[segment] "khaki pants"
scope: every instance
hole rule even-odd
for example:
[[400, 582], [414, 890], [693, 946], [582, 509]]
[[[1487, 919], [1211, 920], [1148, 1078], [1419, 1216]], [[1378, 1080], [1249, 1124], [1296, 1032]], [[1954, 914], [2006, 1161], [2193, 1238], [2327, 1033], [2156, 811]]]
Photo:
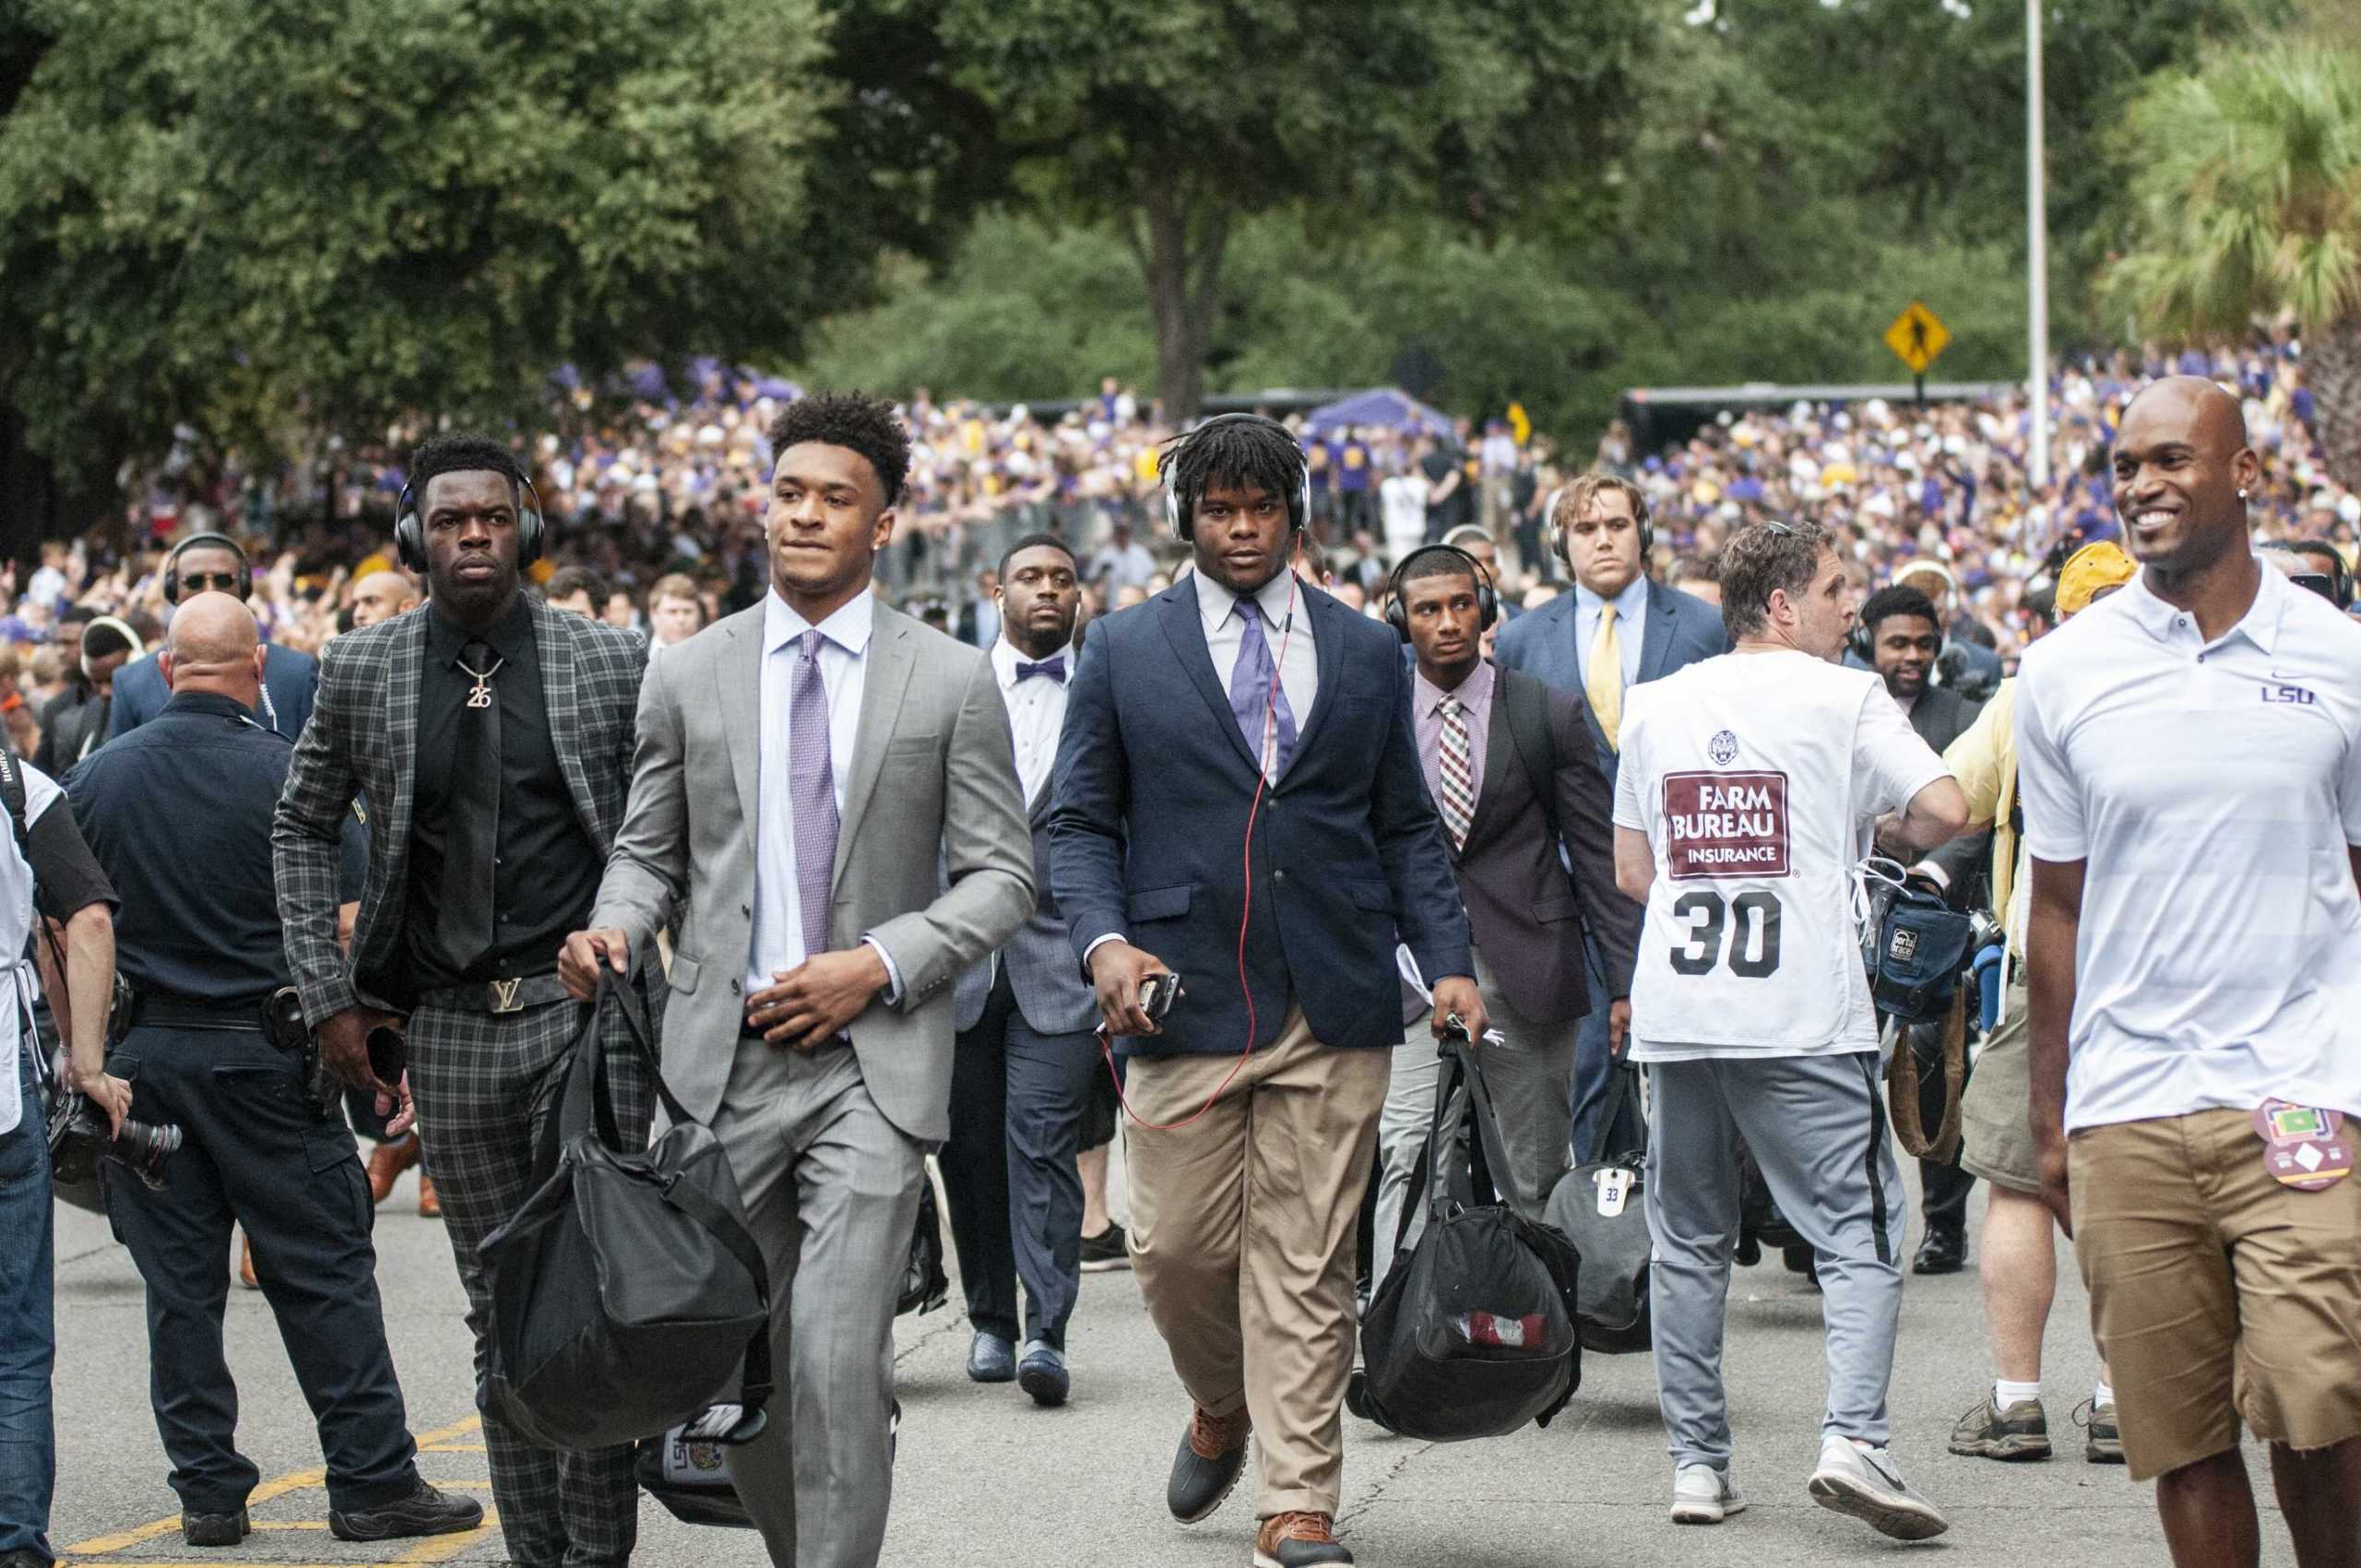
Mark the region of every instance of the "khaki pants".
[[1240, 1066], [1235, 1055], [1132, 1056], [1127, 1072], [1129, 1104], [1142, 1121], [1170, 1123], [1195, 1114], [1234, 1067], [1238, 1073], [1207, 1112], [1186, 1127], [1158, 1132], [1133, 1124], [1128, 1144], [1133, 1253], [1144, 1297], [1190, 1397], [1216, 1417], [1251, 1411], [1261, 1470], [1260, 1518], [1294, 1511], [1336, 1513], [1342, 1487], [1342, 1403], [1354, 1349], [1355, 1232], [1389, 1077], [1391, 1051], [1327, 1048], [1313, 1039], [1299, 1010], [1291, 1008], [1279, 1038]]

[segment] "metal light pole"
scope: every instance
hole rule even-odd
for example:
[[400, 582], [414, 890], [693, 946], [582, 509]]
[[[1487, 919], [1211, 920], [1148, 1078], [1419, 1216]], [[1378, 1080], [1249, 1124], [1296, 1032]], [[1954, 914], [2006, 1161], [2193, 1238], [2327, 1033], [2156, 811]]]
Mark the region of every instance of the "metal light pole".
[[2026, 0], [2027, 87], [2026, 107], [2027, 148], [2028, 320], [2029, 480], [2037, 493], [2050, 482], [2050, 433], [2047, 378], [2048, 344], [2042, 19], [2042, 0]]

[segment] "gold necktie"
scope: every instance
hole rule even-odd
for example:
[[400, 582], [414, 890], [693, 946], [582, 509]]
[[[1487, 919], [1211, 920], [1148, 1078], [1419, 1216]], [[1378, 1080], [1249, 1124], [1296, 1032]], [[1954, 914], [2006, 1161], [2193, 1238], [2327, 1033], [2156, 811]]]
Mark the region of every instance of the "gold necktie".
[[1602, 603], [1599, 625], [1590, 650], [1585, 685], [1589, 702], [1610, 749], [1620, 752], [1619, 736], [1624, 685], [1615, 603]]

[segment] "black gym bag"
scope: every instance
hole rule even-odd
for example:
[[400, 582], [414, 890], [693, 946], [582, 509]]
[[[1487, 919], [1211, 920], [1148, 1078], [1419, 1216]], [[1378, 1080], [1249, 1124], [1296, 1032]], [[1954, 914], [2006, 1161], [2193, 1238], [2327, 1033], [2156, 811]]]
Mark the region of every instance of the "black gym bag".
[[1426, 1441], [1453, 1441], [1503, 1435], [1532, 1422], [1547, 1426], [1580, 1384], [1580, 1348], [1575, 1326], [1577, 1257], [1572, 1243], [1551, 1228], [1523, 1219], [1495, 1196], [1489, 1171], [1507, 1167], [1477, 1054], [1456, 1031], [1444, 1041], [1429, 1150], [1432, 1181], [1427, 1228], [1414, 1248], [1390, 1270], [1363, 1320], [1364, 1390], [1371, 1419], [1393, 1431]]
[[[727, 1154], [710, 1129], [690, 1118], [664, 1083], [637, 995], [626, 980], [602, 971], [599, 1001], [585, 1011], [556, 1112], [548, 1118], [535, 1163], [540, 1186], [481, 1246], [492, 1301], [479, 1407], [542, 1447], [586, 1449], [632, 1443], [706, 1414], [713, 1396], [743, 1366], [740, 1418], [728, 1441], [743, 1441], [758, 1431], [771, 1387], [767, 1270], [746, 1220]], [[605, 1071], [600, 1017], [618, 1006], [672, 1123], [644, 1152], [623, 1151]]]
[[[1604, 1157], [1572, 1169], [1552, 1191], [1545, 1212], [1548, 1224], [1571, 1241], [1580, 1259], [1576, 1304], [1577, 1329], [1584, 1348], [1601, 1353], [1624, 1354], [1648, 1351], [1653, 1344], [1648, 1293], [1651, 1244], [1643, 1202], [1646, 1145], [1644, 1123], [1638, 1149], [1600, 1152]], [[1637, 1067], [1624, 1062], [1612, 1067], [1613, 1080], [1601, 1118], [1602, 1139], [1610, 1133], [1637, 1075]], [[1620, 1210], [1612, 1216], [1600, 1213], [1601, 1178], [1611, 1169], [1629, 1171], [1630, 1181]]]

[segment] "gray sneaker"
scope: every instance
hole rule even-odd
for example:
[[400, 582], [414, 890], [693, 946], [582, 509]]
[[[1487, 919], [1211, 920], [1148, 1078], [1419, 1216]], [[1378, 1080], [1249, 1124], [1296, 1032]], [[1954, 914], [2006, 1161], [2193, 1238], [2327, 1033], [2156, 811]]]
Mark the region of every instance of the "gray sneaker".
[[2099, 1406], [2094, 1398], [2083, 1401], [2073, 1413], [2073, 1420], [2086, 1431], [2085, 1457], [2092, 1464], [2124, 1464], [2125, 1460], [2116, 1407], [2113, 1403]]
[[1819, 1464], [1807, 1483], [1811, 1497], [1826, 1508], [1861, 1519], [1888, 1537], [1907, 1540], [1928, 1539], [1946, 1532], [1950, 1523], [1937, 1509], [1907, 1486], [1887, 1448], [1864, 1449], [1845, 1437], [1832, 1434], [1824, 1439]]
[[2052, 1452], [2044, 1407], [2037, 1399], [2014, 1402], [2004, 1409], [1997, 1406], [1988, 1391], [1980, 1405], [1964, 1414], [1954, 1426], [1949, 1443], [1950, 1454], [2007, 1461], [2047, 1459]]
[[1671, 1519], [1676, 1524], [1705, 1525], [1719, 1524], [1728, 1515], [1744, 1510], [1746, 1504], [1727, 1472], [1702, 1464], [1683, 1465], [1677, 1469]]

